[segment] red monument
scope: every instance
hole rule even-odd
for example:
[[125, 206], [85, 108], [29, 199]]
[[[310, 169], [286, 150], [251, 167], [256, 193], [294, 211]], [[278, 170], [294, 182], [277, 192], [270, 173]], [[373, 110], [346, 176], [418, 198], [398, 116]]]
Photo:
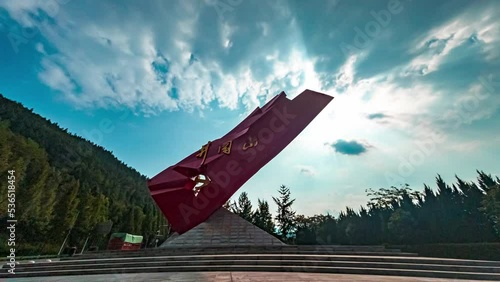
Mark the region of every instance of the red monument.
[[176, 232], [182, 234], [203, 222], [226, 202], [237, 190], [257, 172], [280, 152], [312, 121], [334, 97], [309, 90], [306, 90], [292, 100], [287, 99], [283, 91], [261, 108], [256, 109], [236, 127], [221, 138], [211, 141], [178, 163], [169, 167], [148, 181], [148, 185], [152, 196]]

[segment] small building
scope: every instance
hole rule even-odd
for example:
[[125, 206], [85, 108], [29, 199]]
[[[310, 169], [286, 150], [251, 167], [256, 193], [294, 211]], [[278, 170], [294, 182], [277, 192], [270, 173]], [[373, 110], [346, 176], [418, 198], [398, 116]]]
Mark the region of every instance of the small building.
[[127, 233], [113, 233], [110, 238], [107, 249], [110, 250], [136, 250], [140, 249], [142, 241], [143, 241], [143, 236], [129, 234]]

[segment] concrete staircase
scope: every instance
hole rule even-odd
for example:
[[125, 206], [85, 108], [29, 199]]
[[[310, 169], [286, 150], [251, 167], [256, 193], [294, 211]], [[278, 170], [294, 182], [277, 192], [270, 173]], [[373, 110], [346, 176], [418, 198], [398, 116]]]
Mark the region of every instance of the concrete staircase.
[[106, 274], [173, 272], [250, 272], [293, 272], [316, 273], [382, 275], [478, 280], [500, 280], [500, 262], [427, 258], [419, 257], [413, 253], [404, 253], [397, 249], [387, 249], [383, 246], [340, 246], [336, 245], [318, 246], [297, 246], [287, 245], [266, 232], [224, 209], [219, 209], [208, 220], [182, 235], [174, 235], [158, 248], [133, 251], [115, 251], [91, 252], [51, 262], [22, 263], [17, 265], [15, 276], [7, 273], [8, 266], [4, 266], [0, 272], [0, 278], [37, 277], [76, 275], [88, 275], [85, 281], [93, 281], [92, 275]]
[[415, 254], [402, 252], [396, 249], [386, 249], [382, 246], [285, 246], [232, 246], [205, 248], [160, 248], [136, 251], [118, 252], [120, 251], [90, 253], [52, 262], [22, 263], [16, 266], [16, 276], [8, 274], [6, 265], [0, 273], [0, 278], [36, 277], [49, 276], [106, 274], [166, 272], [216, 271], [312, 272], [319, 273], [385, 275], [442, 278], [453, 279], [486, 280], [500, 281], [500, 262], [430, 258], [419, 257]]
[[194, 247], [199, 247], [238, 246], [281, 246], [285, 244], [275, 237], [244, 219], [237, 215], [223, 208], [221, 208], [216, 211], [205, 221], [192, 229], [181, 235], [175, 233], [166, 240], [161, 246], [163, 248]]

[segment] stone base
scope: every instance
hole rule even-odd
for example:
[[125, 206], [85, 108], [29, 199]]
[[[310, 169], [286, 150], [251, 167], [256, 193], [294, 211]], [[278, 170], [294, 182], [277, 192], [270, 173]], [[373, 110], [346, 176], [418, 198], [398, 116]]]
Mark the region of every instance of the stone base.
[[286, 245], [280, 240], [235, 214], [229, 211], [224, 208], [220, 208], [205, 221], [182, 235], [175, 233], [168, 238], [160, 247], [164, 248], [175, 247], [195, 247], [234, 246], [281, 246]]

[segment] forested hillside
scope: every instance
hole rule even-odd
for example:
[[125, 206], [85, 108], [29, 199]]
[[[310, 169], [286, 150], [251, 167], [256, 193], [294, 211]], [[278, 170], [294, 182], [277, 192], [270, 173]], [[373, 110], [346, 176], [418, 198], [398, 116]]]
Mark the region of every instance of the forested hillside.
[[[18, 254], [53, 253], [61, 244], [69, 229], [73, 226], [68, 245], [82, 246], [83, 242], [99, 223], [111, 220], [113, 224], [112, 231], [126, 232], [144, 235], [146, 239], [167, 223], [149, 195], [145, 176], [121, 162], [108, 151], [101, 147], [73, 134], [17, 103], [7, 99], [0, 94], [0, 175], [4, 176], [3, 183], [7, 184], [7, 171], [15, 169], [16, 183], [16, 216], [18, 223], [16, 230]], [[5, 222], [7, 207], [7, 189], [0, 189], [0, 218]], [[101, 238], [101, 246], [105, 241]], [[4, 243], [1, 248], [7, 248]], [[5, 254], [5, 249], [0, 250]]]

